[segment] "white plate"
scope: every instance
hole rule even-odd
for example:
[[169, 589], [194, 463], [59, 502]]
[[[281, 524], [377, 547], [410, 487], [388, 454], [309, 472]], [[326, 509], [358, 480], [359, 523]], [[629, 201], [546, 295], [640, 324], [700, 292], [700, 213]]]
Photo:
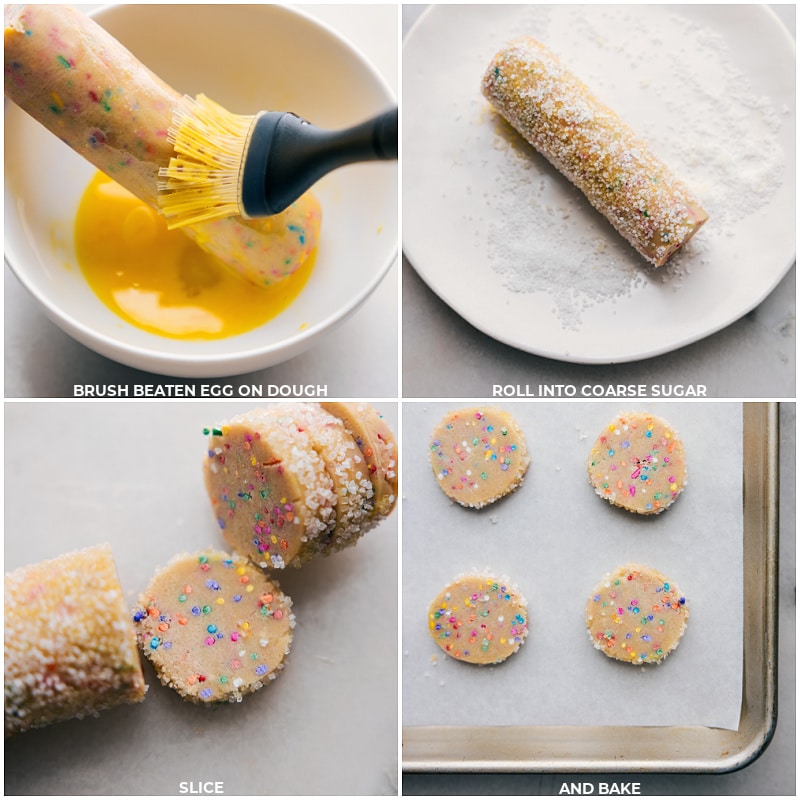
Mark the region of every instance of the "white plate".
[[[795, 45], [778, 19], [765, 6], [635, 6], [438, 5], [428, 9], [408, 35], [403, 53], [403, 247], [410, 261], [432, 290], [470, 323], [494, 338], [531, 353], [578, 363], [616, 363], [657, 355], [705, 337], [741, 317], [764, 299], [793, 264], [795, 249]], [[627, 121], [700, 197], [712, 219], [668, 266], [657, 271], [637, 255], [574, 188], [492, 111], [480, 92], [481, 77], [493, 54], [509, 40], [524, 33], [538, 37]]]

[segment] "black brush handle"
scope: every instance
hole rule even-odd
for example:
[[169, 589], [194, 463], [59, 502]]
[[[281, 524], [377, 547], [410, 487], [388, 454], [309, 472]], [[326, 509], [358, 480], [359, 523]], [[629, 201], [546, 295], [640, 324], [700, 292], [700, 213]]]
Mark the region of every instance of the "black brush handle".
[[344, 165], [375, 160], [396, 160], [398, 156], [398, 110], [395, 108], [351, 128], [335, 131], [321, 129], [290, 113], [280, 112], [267, 112], [259, 116], [253, 128], [242, 171], [242, 206], [245, 216], [255, 218], [273, 215], [285, 209], [326, 174]]

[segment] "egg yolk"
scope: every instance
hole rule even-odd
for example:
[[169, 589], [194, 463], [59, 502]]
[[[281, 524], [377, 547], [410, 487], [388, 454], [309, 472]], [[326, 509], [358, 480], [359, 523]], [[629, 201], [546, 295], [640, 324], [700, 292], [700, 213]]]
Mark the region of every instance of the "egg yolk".
[[212, 256], [204, 252], [179, 230], [169, 231], [158, 213], [105, 175], [98, 172], [84, 192], [78, 211], [75, 228], [76, 253], [81, 270], [90, 287], [102, 302], [116, 314], [134, 326], [165, 337], [197, 340], [220, 339], [247, 332], [269, 321], [288, 307], [304, 287], [313, 269], [315, 253], [290, 276], [272, 286], [264, 287], [250, 284]]

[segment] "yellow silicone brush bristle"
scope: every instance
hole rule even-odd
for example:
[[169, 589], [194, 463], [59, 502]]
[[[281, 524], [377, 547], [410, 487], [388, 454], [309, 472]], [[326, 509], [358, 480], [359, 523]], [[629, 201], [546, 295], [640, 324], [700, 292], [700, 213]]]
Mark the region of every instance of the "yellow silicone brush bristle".
[[173, 144], [176, 155], [172, 157], [168, 166], [160, 168], [159, 195], [160, 210], [170, 229], [205, 221], [241, 214], [240, 199], [240, 170], [251, 128], [256, 117], [232, 114], [223, 107], [201, 94], [194, 99], [185, 96], [183, 104], [176, 112], [168, 132], [168, 140]]

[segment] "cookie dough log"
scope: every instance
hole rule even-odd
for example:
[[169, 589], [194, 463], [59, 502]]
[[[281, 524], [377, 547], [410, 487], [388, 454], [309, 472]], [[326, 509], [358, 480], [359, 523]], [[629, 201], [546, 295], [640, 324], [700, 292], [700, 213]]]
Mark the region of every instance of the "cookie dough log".
[[[206, 487], [223, 536], [236, 552], [246, 555], [263, 567], [299, 566], [317, 555], [328, 555], [354, 543], [393, 510], [396, 498], [396, 443], [389, 427], [371, 406], [352, 404], [333, 404], [352, 421], [358, 419], [363, 436], [357, 441], [344, 420], [316, 403], [287, 403], [250, 411], [205, 432], [210, 435], [208, 452], [204, 464]], [[395, 494], [387, 493], [392, 485]]]
[[438, 646], [448, 655], [458, 660], [480, 665], [500, 663], [519, 650], [528, 633], [527, 603], [518, 588], [505, 579], [500, 579], [488, 574], [471, 573], [462, 575], [444, 588], [431, 603], [428, 616], [429, 633]]
[[[157, 195], [158, 168], [167, 165], [174, 152], [166, 133], [182, 96], [161, 80], [93, 20], [67, 5], [5, 5], [4, 22], [5, 95], [87, 160], [152, 207], [158, 208]], [[268, 285], [288, 276], [304, 263], [317, 245], [321, 218], [320, 206], [314, 196], [307, 193], [286, 211], [267, 220], [251, 221], [236, 217], [185, 227], [185, 231], [199, 246], [254, 283]]]
[[283, 568], [287, 565], [298, 566], [325, 550], [336, 523], [337, 496], [334, 482], [323, 459], [315, 449], [309, 432], [291, 424], [282, 424], [270, 409], [260, 408], [235, 416], [226, 423], [206, 430], [210, 440], [204, 466], [206, 488], [222, 535], [231, 548], [263, 567]]
[[611, 658], [632, 664], [659, 663], [678, 646], [686, 628], [689, 612], [685, 597], [673, 583], [657, 570], [639, 564], [625, 564], [606, 576], [593, 592], [586, 605], [586, 624], [589, 637], [595, 647]]
[[363, 454], [374, 489], [374, 500], [370, 520], [376, 521], [390, 514], [396, 503], [398, 491], [398, 448], [393, 432], [381, 414], [372, 405], [365, 403], [326, 402], [321, 403], [322, 408], [342, 421], [345, 428], [352, 436]]
[[63, 555], [51, 560], [17, 569], [5, 575], [4, 616], [5, 736], [72, 718], [81, 718], [120, 704], [142, 702], [146, 691], [135, 635], [118, 577], [110, 545], [104, 544]]
[[552, 52], [531, 37], [522, 37], [512, 41], [495, 55], [483, 76], [482, 91], [494, 108], [538, 151], [584, 193], [589, 201], [645, 259], [656, 266], [661, 266], [700, 229], [709, 216], [686, 186], [673, 175], [667, 166], [652, 154], [645, 143], [610, 109], [593, 96], [583, 82], [569, 71]]
[[429, 447], [430, 462], [439, 486], [446, 495], [464, 507], [481, 508], [500, 499], [520, 486], [530, 463], [525, 436], [513, 417], [502, 409], [488, 407], [459, 409], [449, 412], [434, 430]]
[[281, 592], [280, 587], [246, 559], [215, 551], [206, 551], [197, 554], [177, 556], [153, 577], [132, 615], [140, 648], [153, 664], [162, 683], [176, 690], [184, 699], [199, 703], [240, 702], [244, 695], [254, 692], [276, 677], [289, 653], [295, 625], [291, 599]]
[[598, 437], [590, 452], [587, 464], [589, 479], [596, 493], [613, 504], [639, 514], [649, 515], [661, 513], [672, 504], [684, 488], [687, 475], [684, 445], [673, 428], [661, 418], [640, 412], [618, 414]]

